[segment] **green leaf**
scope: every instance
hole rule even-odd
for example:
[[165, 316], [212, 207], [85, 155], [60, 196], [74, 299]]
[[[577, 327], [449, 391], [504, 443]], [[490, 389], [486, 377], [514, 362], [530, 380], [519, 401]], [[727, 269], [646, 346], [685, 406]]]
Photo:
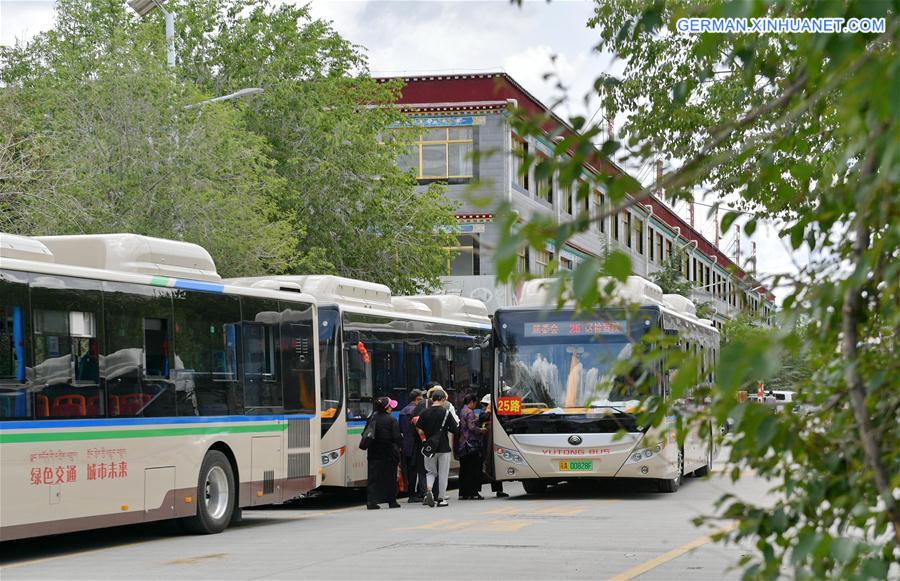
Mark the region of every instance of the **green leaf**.
[[857, 543], [841, 536], [832, 540], [830, 549], [830, 553], [835, 560], [841, 563], [848, 563], [852, 560], [856, 553]]
[[604, 272], [620, 281], [624, 282], [631, 273], [631, 261], [629, 256], [620, 251], [612, 251], [607, 257], [604, 262], [603, 267]]
[[791, 562], [794, 565], [798, 565], [805, 561], [805, 560], [818, 541], [818, 537], [814, 531], [810, 529], [805, 529], [799, 533], [792, 549]]
[[579, 263], [576, 267], [573, 276], [573, 292], [577, 300], [581, 304], [590, 305], [596, 303], [598, 296], [597, 278], [599, 273], [599, 266], [596, 259], [590, 258]]
[[721, 229], [722, 233], [726, 233], [734, 222], [740, 215], [738, 212], [730, 211], [723, 216], [721, 223]]

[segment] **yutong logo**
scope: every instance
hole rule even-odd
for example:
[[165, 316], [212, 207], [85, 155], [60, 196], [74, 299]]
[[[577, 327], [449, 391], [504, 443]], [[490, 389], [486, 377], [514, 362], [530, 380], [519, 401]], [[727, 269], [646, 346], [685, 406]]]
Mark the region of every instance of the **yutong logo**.
[[568, 438], [568, 443], [574, 446], [581, 444], [583, 440], [580, 436], [576, 435], [573, 435]]

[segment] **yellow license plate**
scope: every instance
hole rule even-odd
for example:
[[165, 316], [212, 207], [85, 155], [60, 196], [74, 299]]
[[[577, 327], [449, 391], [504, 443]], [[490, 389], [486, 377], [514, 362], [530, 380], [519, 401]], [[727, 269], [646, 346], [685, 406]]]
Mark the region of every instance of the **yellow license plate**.
[[560, 471], [593, 471], [593, 461], [560, 461]]

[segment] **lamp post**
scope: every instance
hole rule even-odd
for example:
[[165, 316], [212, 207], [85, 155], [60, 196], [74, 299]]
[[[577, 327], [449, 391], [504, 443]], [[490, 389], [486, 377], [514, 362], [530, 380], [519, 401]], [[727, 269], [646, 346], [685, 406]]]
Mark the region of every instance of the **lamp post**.
[[167, 53], [167, 64], [168, 68], [173, 69], [176, 61], [175, 48], [174, 14], [164, 9], [161, 5], [167, 0], [128, 0], [129, 6], [143, 19], [154, 10], [159, 9], [163, 14], [165, 18], [165, 26]]
[[204, 100], [197, 103], [190, 104], [183, 107], [185, 109], [200, 107], [212, 103], [221, 102], [244, 97], [264, 93], [264, 88], [252, 87], [238, 90], [239, 91], [222, 96]]

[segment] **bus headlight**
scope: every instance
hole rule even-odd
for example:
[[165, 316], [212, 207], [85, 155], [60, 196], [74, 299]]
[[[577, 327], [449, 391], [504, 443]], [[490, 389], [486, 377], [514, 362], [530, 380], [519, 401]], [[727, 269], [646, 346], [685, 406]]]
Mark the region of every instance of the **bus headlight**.
[[495, 453], [501, 458], [506, 461], [517, 464], [524, 465], [526, 464], [524, 459], [519, 452], [509, 449], [495, 446]]
[[340, 457], [344, 455], [345, 451], [345, 446], [340, 448], [322, 453], [321, 458], [321, 464], [323, 467], [335, 463]]

